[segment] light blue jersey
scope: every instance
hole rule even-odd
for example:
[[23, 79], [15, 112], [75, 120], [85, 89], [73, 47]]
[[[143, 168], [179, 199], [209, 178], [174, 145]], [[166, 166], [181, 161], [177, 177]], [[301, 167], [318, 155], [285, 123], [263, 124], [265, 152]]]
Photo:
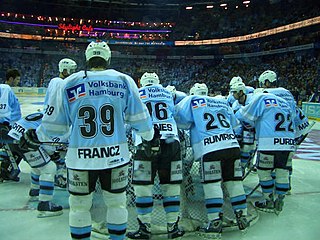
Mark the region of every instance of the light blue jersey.
[[233, 112], [226, 99], [217, 98], [213, 97], [192, 95], [185, 98], [176, 106], [176, 113], [175, 118], [179, 128], [190, 129], [191, 142], [194, 154], [196, 160], [205, 154], [211, 152], [224, 149], [239, 147], [239, 145], [234, 133], [233, 128], [238, 127], [238, 122]]
[[294, 151], [294, 140], [295, 132], [292, 112], [289, 104], [284, 99], [269, 93], [261, 93], [253, 96], [251, 101], [248, 105], [241, 109], [236, 113], [236, 117], [242, 122], [247, 122], [256, 128], [256, 134], [258, 141], [258, 150], [263, 151], [263, 150], [270, 151]]
[[238, 100], [237, 100], [232, 104], [232, 108], [234, 112], [237, 112], [240, 108], [245, 106], [249, 104], [252, 98], [253, 94], [253, 93], [249, 94], [246, 94], [246, 99], [244, 105], [240, 104]]
[[308, 118], [298, 106], [296, 109], [296, 116], [294, 120], [296, 128], [295, 137], [296, 138], [298, 138], [306, 134], [310, 131], [309, 122]]
[[8, 122], [11, 126], [14, 122], [18, 121], [21, 117], [21, 113], [20, 104], [18, 100], [10, 86], [6, 84], [0, 84], [0, 123]]
[[[69, 144], [66, 156], [66, 164], [68, 168], [84, 170], [103, 169], [113, 168], [129, 162], [129, 153], [126, 135], [126, 130], [125, 123], [129, 124], [138, 134], [147, 140], [151, 140], [153, 135], [153, 128], [150, 116], [146, 107], [140, 99], [138, 89], [133, 79], [127, 75], [112, 69], [97, 71], [80, 71], [66, 78], [60, 86], [61, 98], [52, 103], [53, 110], [43, 116], [43, 122], [36, 131], [41, 142], [42, 141], [55, 138], [62, 134], [62, 140], [64, 135], [61, 129], [67, 130], [72, 126], [69, 138], [68, 140]], [[55, 118], [50, 118], [56, 110]]]
[[265, 88], [264, 91], [275, 95], [282, 98], [287, 101], [290, 107], [294, 113], [294, 117], [295, 116], [296, 108], [296, 103], [294, 98], [290, 91], [284, 88], [280, 87], [276, 88]]
[[[39, 112], [35, 112], [37, 113], [30, 114], [14, 123], [11, 130], [9, 131], [8, 135], [14, 139], [19, 141], [25, 131], [26, 132], [29, 129], [36, 129], [41, 123], [43, 114]], [[50, 156], [46, 150], [43, 146], [41, 146], [35, 151], [23, 152], [24, 159], [27, 161], [32, 168], [40, 167], [44, 165], [51, 160]]]
[[176, 91], [175, 94], [174, 98], [174, 102], [175, 106], [177, 104], [183, 99], [187, 96], [187, 94], [181, 91]]
[[152, 118], [153, 124], [157, 126], [160, 131], [161, 139], [174, 138], [178, 140], [178, 134], [177, 125], [174, 118], [174, 111], [175, 111], [172, 93], [165, 88], [161, 84], [156, 84], [158, 85], [146, 86], [139, 89], [140, 98], [147, 107]]

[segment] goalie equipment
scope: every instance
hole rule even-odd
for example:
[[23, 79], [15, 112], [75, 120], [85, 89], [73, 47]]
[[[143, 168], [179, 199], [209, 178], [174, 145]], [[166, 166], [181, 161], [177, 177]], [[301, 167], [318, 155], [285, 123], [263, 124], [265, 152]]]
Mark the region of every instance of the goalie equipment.
[[27, 151], [32, 151], [37, 150], [40, 146], [41, 143], [40, 142], [38, 139], [35, 129], [29, 129], [23, 134], [20, 140], [19, 146], [22, 150]]
[[154, 135], [152, 140], [151, 141], [147, 141], [143, 139], [142, 142], [142, 146], [145, 153], [147, 157], [151, 157], [157, 155], [159, 152], [160, 154], [160, 136], [161, 138], [160, 132], [158, 128], [154, 127]]

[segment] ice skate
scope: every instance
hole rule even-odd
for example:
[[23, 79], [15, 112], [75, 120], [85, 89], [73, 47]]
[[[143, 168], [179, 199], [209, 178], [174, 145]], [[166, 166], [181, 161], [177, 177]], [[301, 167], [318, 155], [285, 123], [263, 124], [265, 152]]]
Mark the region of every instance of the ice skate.
[[150, 228], [151, 228], [150, 224], [144, 223], [141, 222], [139, 218], [138, 217], [139, 229], [137, 231], [133, 232], [129, 232], [127, 233], [127, 237], [131, 239], [151, 239], [151, 232]]
[[29, 200], [30, 202], [34, 202], [39, 200], [39, 195], [40, 189], [32, 189], [32, 187], [29, 191]]
[[285, 195], [278, 195], [278, 197], [274, 202], [274, 211], [276, 215], [279, 215], [283, 208]]
[[62, 207], [51, 202], [47, 201], [40, 201], [37, 208], [38, 212], [38, 218], [43, 218], [47, 217], [58, 216], [63, 214]]
[[65, 178], [61, 175], [57, 175], [56, 174], [55, 179], [54, 185], [59, 188], [64, 189], [65, 189], [67, 185], [67, 181], [66, 178]]
[[237, 223], [239, 230], [240, 230], [244, 233], [246, 232], [248, 227], [249, 227], [250, 224], [249, 224], [245, 215], [244, 216], [242, 210], [238, 211], [236, 211], [235, 214]]
[[271, 200], [266, 200], [264, 201], [258, 201], [254, 203], [255, 206], [257, 210], [263, 211], [264, 212], [273, 213], [274, 211], [274, 202]]
[[216, 239], [221, 239], [222, 231], [222, 219], [220, 218], [209, 222], [207, 226], [205, 227], [201, 227], [198, 229], [199, 233], [199, 235], [205, 239], [209, 240]]
[[167, 226], [168, 235], [168, 239], [179, 239], [177, 240], [181, 239], [181, 238], [185, 233], [186, 232], [178, 228], [179, 217], [178, 220], [174, 223], [168, 223]]

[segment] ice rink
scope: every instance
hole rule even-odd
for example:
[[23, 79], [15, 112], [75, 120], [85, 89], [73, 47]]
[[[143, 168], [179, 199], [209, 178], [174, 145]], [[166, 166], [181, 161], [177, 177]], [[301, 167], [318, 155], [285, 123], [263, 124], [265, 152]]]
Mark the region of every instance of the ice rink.
[[[247, 239], [254, 240], [316, 240], [320, 239], [320, 153], [320, 123], [317, 122], [308, 137], [301, 146], [295, 155], [293, 165], [294, 168], [292, 180], [292, 194], [285, 197], [285, 204], [283, 212], [278, 216], [272, 213], [259, 213], [259, 219], [256, 224], [250, 227], [247, 233], [244, 235], [237, 231], [223, 233], [222, 239], [231, 240]], [[69, 211], [68, 206], [68, 193], [64, 190], [56, 190], [55, 195], [55, 201], [64, 206], [63, 215], [49, 218], [37, 218], [36, 203], [30, 203], [28, 195], [30, 182], [29, 178], [29, 174], [21, 173], [21, 182], [8, 182], [0, 183], [0, 240], [67, 240], [71, 239], [69, 235], [68, 216]], [[23, 115], [34, 112], [38, 109], [42, 109], [43, 97], [32, 97], [18, 97], [21, 104]], [[182, 239], [201, 239], [202, 238], [190, 234]], [[257, 181], [257, 176], [251, 176], [251, 180], [256, 179]], [[161, 238], [154, 236], [155, 240]]]

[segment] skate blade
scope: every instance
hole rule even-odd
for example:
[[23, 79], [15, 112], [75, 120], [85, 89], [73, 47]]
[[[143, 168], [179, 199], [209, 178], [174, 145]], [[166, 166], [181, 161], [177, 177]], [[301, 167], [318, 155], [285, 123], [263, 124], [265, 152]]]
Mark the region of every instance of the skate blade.
[[31, 196], [33, 197], [29, 197], [29, 202], [36, 202], [40, 199], [39, 198], [38, 196]]
[[242, 230], [239, 231], [241, 231], [241, 235], [244, 236], [246, 235], [248, 231], [248, 227]]
[[206, 240], [220, 239], [222, 238], [222, 234], [220, 233], [200, 233], [202, 232], [198, 233], [198, 237], [199, 236]]
[[51, 211], [38, 211], [38, 213], [37, 217], [39, 218], [43, 218], [50, 217], [59, 216], [63, 214], [63, 211], [49, 212]]
[[108, 234], [104, 234], [93, 230], [91, 232], [91, 237], [94, 239], [100, 239], [107, 240], [109, 239], [109, 235]]
[[279, 215], [282, 211], [281, 209], [281, 211], [277, 210], [274, 211], [274, 212], [278, 217]]
[[263, 212], [269, 213], [273, 213], [276, 211], [274, 209], [270, 209], [260, 208], [256, 207], [257, 210]]

